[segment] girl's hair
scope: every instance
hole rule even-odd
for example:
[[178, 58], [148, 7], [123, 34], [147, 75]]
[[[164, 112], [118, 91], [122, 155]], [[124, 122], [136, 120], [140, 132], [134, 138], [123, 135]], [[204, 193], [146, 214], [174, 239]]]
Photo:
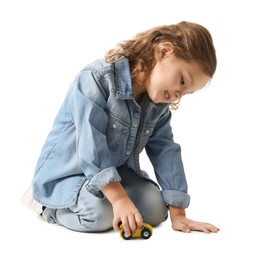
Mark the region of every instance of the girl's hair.
[[176, 57], [182, 59], [187, 62], [197, 62], [202, 69], [208, 76], [212, 77], [215, 72], [217, 64], [217, 60], [212, 38], [211, 35], [207, 29], [201, 25], [194, 23], [183, 21], [173, 25], [166, 25], [155, 27], [137, 34], [133, 39], [121, 42], [114, 48], [108, 51], [105, 56], [106, 62], [113, 63], [118, 60], [124, 58], [128, 58], [131, 68], [131, 75], [132, 79], [139, 83], [138, 78], [139, 73], [143, 71], [145, 76], [140, 81], [141, 84], [149, 75], [156, 63], [155, 56], [155, 50], [160, 43], [169, 42], [172, 44], [174, 53]]

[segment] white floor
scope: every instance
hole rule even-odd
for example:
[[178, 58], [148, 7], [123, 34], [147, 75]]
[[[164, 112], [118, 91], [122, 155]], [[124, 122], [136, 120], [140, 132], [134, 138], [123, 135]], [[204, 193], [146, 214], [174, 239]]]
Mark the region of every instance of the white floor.
[[9, 213], [7, 218], [2, 221], [2, 232], [1, 230], [2, 243], [0, 255], [2, 259], [44, 259], [86, 259], [90, 258], [97, 259], [129, 259], [134, 258], [138, 259], [151, 258], [183, 259], [196, 259], [200, 260], [209, 259], [239, 259], [254, 260], [256, 256], [255, 249], [255, 225], [253, 224], [255, 217], [232, 215], [236, 210], [219, 212], [213, 218], [211, 214], [201, 214], [215, 222], [221, 227], [221, 231], [217, 234], [192, 233], [188, 234], [173, 231], [170, 226], [170, 222], [168, 221], [153, 230], [153, 236], [147, 240], [139, 239], [126, 241], [121, 238], [118, 232], [111, 231], [106, 233], [96, 234], [86, 234], [73, 232], [53, 224], [49, 224], [45, 222], [31, 211], [17, 204]]

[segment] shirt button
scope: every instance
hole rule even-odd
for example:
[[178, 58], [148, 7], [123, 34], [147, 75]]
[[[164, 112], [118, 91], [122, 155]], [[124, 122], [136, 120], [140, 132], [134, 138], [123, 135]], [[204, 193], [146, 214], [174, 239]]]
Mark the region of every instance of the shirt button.
[[134, 128], [137, 128], [138, 125], [135, 123], [133, 125]]
[[115, 129], [117, 127], [116, 124], [114, 124], [111, 126]]
[[126, 155], [130, 155], [131, 151], [130, 150], [126, 150]]
[[150, 133], [149, 129], [148, 131], [147, 129], [145, 133], [148, 135]]

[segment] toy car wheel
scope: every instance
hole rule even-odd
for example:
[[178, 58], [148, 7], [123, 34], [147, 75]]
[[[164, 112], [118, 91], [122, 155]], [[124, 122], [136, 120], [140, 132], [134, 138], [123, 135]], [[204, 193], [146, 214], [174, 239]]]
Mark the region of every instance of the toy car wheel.
[[122, 237], [126, 240], [128, 240], [132, 238], [132, 236], [127, 236], [125, 232], [126, 231], [122, 231]]
[[149, 239], [147, 238], [151, 237], [151, 232], [148, 228], [144, 228], [141, 232], [141, 237], [145, 239]]

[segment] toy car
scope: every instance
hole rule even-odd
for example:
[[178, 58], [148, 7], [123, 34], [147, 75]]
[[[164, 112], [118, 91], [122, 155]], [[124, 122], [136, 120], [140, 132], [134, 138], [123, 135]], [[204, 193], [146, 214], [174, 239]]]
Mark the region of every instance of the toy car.
[[146, 223], [143, 223], [141, 228], [136, 230], [131, 236], [127, 236], [125, 232], [122, 224], [119, 225], [120, 231], [120, 235], [123, 239], [128, 240], [132, 238], [140, 238], [147, 239], [151, 237], [153, 233], [153, 229], [151, 225]]

